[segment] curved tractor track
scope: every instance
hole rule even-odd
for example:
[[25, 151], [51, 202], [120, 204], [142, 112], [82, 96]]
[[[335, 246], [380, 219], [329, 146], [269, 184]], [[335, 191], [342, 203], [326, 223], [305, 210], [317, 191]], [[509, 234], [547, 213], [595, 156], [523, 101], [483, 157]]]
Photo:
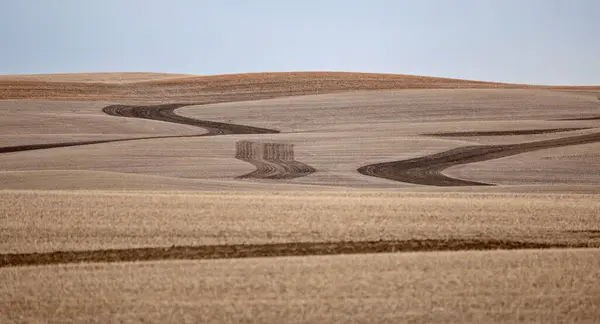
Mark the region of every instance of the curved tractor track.
[[294, 149], [293, 144], [265, 143], [258, 143], [247, 141], [240, 141], [236, 143], [236, 158], [254, 165], [256, 170], [247, 174], [237, 177], [240, 179], [257, 178], [255, 179], [292, 179], [308, 175], [316, 171], [313, 167], [297, 161], [294, 158]]
[[531, 135], [544, 134], [566, 132], [590, 129], [590, 127], [579, 127], [577, 128], [564, 128], [542, 129], [517, 130], [503, 131], [477, 131], [455, 132], [426, 133], [421, 135], [427, 136], [450, 137], [463, 137], [496, 136], [502, 136]]
[[103, 108], [103, 112], [112, 116], [138, 118], [162, 121], [167, 122], [195, 126], [207, 129], [209, 132], [198, 136], [208, 136], [234, 134], [265, 134], [280, 133], [280, 131], [271, 129], [235, 124], [199, 120], [175, 114], [176, 109], [197, 104], [189, 103], [191, 104], [172, 104], [150, 105], [139, 106], [131, 105], [113, 105]]
[[492, 184], [453, 178], [440, 173], [449, 167], [476, 162], [486, 161], [539, 150], [567, 146], [600, 142], [600, 133], [589, 134], [534, 142], [500, 145], [482, 145], [462, 147], [431, 155], [407, 160], [381, 163], [360, 167], [357, 171], [365, 175], [414, 184], [437, 186], [492, 186]]
[[575, 118], [571, 118], [555, 119], [558, 121], [587, 121], [596, 120], [600, 120], [600, 116], [594, 116], [590, 117], [585, 117]]
[[119, 139], [101, 140], [86, 141], [70, 142], [52, 143], [44, 144], [35, 144], [12, 146], [4, 147], [0, 147], [0, 154], [5, 153], [20, 152], [24, 151], [37, 150], [65, 147], [76, 146], [81, 146], [97, 144], [132, 141], [151, 139], [183, 138], [188, 137], [192, 137], [203, 136], [201, 135], [173, 135], [171, 136], [160, 136], [140, 137]]
[[233, 134], [256, 134], [279, 133], [277, 130], [242, 125], [199, 120], [178, 115], [174, 111], [179, 108], [197, 104], [163, 104], [159, 105], [138, 106], [126, 105], [113, 105], [103, 108], [103, 112], [112, 116], [148, 119], [194, 126], [200, 127], [209, 131], [203, 134], [191, 135], [155, 136], [119, 139], [99, 140], [55, 143], [20, 145], [14, 146], [0, 147], [0, 154], [45, 149], [64, 147], [88, 145], [108, 143], [152, 139], [179, 138], [209, 136]]

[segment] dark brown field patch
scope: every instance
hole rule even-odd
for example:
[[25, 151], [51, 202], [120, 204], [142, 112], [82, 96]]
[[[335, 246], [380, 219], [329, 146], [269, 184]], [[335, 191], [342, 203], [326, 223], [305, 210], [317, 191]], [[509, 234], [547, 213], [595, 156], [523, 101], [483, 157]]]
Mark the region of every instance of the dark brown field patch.
[[421, 135], [428, 136], [451, 137], [468, 137], [491, 136], [500, 136], [523, 135], [532, 135], [553, 133], [574, 131], [590, 129], [590, 127], [585, 128], [564, 128], [542, 129], [519, 130], [501, 131], [476, 131], [454, 132], [425, 133]]
[[247, 174], [237, 177], [241, 179], [257, 178], [255, 179], [291, 179], [301, 177], [315, 172], [316, 170], [310, 166], [294, 159], [294, 144], [268, 143], [260, 143], [248, 141], [238, 141], [236, 144], [236, 158], [249, 163], [255, 166], [256, 170]]
[[595, 247], [592, 243], [584, 244], [543, 243], [505, 240], [465, 239], [414, 239], [409, 240], [350, 241], [332, 242], [307, 242], [263, 244], [217, 245], [185, 246], [157, 247], [76, 251], [61, 251], [45, 253], [28, 253], [6, 254], [0, 255], [0, 267], [8, 267], [97, 262], [122, 262], [164, 260], [228, 259], [240, 258], [326, 255], [431, 251], [491, 250], [537, 249], [550, 248], [576, 248]]
[[356, 170], [362, 174], [396, 181], [423, 185], [438, 186], [487, 186], [494, 185], [480, 182], [453, 178], [440, 173], [449, 167], [476, 162], [486, 161], [539, 150], [566, 146], [586, 144], [600, 142], [600, 133], [594, 133], [555, 139], [514, 144], [496, 145], [481, 145], [461, 147], [440, 153], [412, 159], [374, 164], [361, 167]]

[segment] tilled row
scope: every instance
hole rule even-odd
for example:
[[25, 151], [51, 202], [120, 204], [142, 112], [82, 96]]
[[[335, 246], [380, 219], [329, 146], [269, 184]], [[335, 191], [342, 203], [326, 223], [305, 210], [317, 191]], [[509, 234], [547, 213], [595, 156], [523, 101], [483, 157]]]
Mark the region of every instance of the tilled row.
[[255, 178], [260, 179], [291, 179], [301, 177], [315, 172], [316, 170], [310, 166], [294, 159], [294, 144], [268, 143], [259, 143], [248, 141], [238, 141], [236, 144], [236, 158], [243, 161], [253, 164], [256, 168], [256, 170], [247, 174], [237, 177], [241, 179]]
[[306, 242], [263, 244], [215, 245], [185, 246], [155, 247], [120, 249], [69, 251], [63, 251], [44, 253], [28, 253], [6, 254], [0, 255], [0, 267], [8, 267], [97, 262], [122, 262], [164, 260], [186, 260], [223, 259], [263, 257], [302, 256], [325, 255], [430, 251], [493, 250], [530, 249], [557, 248], [579, 248], [598, 247], [593, 245], [580, 243], [574, 244], [526, 242], [522, 241], [473, 239], [415, 239], [409, 240], [351, 241], [325, 242]]

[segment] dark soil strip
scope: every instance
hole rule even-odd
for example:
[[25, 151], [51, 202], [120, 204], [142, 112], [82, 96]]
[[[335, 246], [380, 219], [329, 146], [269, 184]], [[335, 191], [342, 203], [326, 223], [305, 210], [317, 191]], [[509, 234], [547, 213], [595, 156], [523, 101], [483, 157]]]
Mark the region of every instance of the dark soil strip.
[[503, 131], [482, 131], [460, 132], [451, 132], [431, 133], [421, 134], [427, 136], [454, 137], [465, 137], [488, 136], [499, 136], [522, 135], [529, 135], [542, 134], [564, 132], [589, 129], [589, 128], [566, 128], [544, 129], [521, 130]]
[[128, 138], [122, 139], [100, 140], [89, 141], [71, 142], [54, 143], [42, 144], [20, 145], [18, 146], [0, 147], [0, 154], [5, 153], [18, 152], [34, 150], [38, 150], [63, 147], [89, 145], [106, 143], [121, 142], [140, 140], [151, 139], [181, 138], [203, 136], [202, 135], [185, 135], [163, 136], [146, 137]]
[[122, 139], [102, 140], [38, 144], [23, 145], [4, 147], [0, 147], [0, 154], [5, 153], [17, 152], [74, 146], [130, 141], [148, 139], [154, 139], [194, 137], [233, 134], [253, 134], [278, 133], [280, 131], [249, 126], [198, 120], [191, 118], [180, 116], [174, 113], [175, 109], [195, 104], [162, 104], [164, 105], [142, 106], [114, 105], [103, 108], [103, 112], [113, 116], [140, 118], [189, 125], [195, 126], [207, 129], [207, 133], [195, 135], [183, 135], [144, 137]]
[[594, 116], [590, 117], [585, 117], [577, 118], [573, 118], [555, 119], [558, 121], [583, 121], [596, 120], [600, 120], [600, 116]]
[[106, 107], [103, 110], [106, 114], [114, 116], [140, 118], [201, 127], [207, 129], [208, 133], [202, 135], [204, 136], [234, 134], [257, 134], [280, 133], [276, 130], [235, 124], [199, 120], [178, 115], [173, 112], [177, 109], [186, 106], [195, 105], [193, 104], [164, 104], [160, 105], [139, 106], [127, 105], [114, 105]]
[[0, 255], [0, 267], [23, 266], [96, 262], [121, 262], [163, 260], [224, 259], [239, 258], [322, 255], [380, 253], [426, 251], [491, 250], [561, 248], [594, 247], [590, 244], [580, 244], [540, 243], [498, 240], [456, 239], [441, 240], [431, 239], [424, 240], [403, 240], [385, 241], [309, 242], [269, 244], [226, 245], [182, 246], [82, 251], [65, 251], [45, 253], [7, 254]]
[[589, 134], [534, 142], [500, 145], [483, 145], [462, 147], [431, 155], [407, 160], [382, 163], [363, 166], [357, 170], [362, 174], [397, 181], [422, 185], [441, 186], [460, 186], [493, 185], [484, 183], [452, 178], [440, 173], [444, 170], [453, 166], [496, 159], [533, 151], [552, 148], [600, 142], [600, 133]]

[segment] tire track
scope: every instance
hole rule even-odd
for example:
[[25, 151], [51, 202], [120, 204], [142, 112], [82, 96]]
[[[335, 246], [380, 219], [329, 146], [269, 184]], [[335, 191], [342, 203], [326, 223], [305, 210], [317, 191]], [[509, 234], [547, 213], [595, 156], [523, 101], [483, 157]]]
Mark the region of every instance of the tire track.
[[590, 117], [572, 118], [557, 119], [554, 121], [585, 121], [596, 120], [600, 120], [600, 116], [594, 116]]
[[590, 134], [533, 142], [515, 144], [466, 146], [427, 156], [406, 160], [381, 163], [364, 166], [357, 169], [360, 174], [408, 183], [435, 186], [491, 186], [492, 184], [453, 178], [440, 173], [446, 169], [453, 166], [496, 159], [539, 150], [567, 146], [600, 142], [600, 133]]
[[236, 144], [236, 158], [249, 163], [255, 166], [256, 170], [247, 174], [236, 177], [239, 179], [247, 179], [251, 178], [260, 179], [292, 179], [308, 175], [316, 171], [314, 168], [306, 164], [294, 160], [294, 155], [293, 144], [263, 143], [258, 143], [247, 141], [238, 141]]
[[347, 254], [387, 253], [398, 252], [434, 251], [495, 250], [559, 248], [577, 248], [598, 247], [592, 243], [572, 243], [574, 244], [529, 242], [523, 241], [471, 239], [415, 239], [409, 240], [351, 241], [325, 242], [306, 242], [263, 244], [180, 246], [75, 251], [62, 251], [43, 253], [26, 253], [4, 254], [0, 255], [0, 267], [10, 267], [99, 262], [123, 262], [165, 260], [187, 260], [249, 258], [254, 257], [307, 256]]
[[161, 136], [141, 137], [120, 139], [100, 140], [88, 141], [68, 142], [41, 144], [20, 145], [16, 146], [0, 147], [0, 154], [5, 153], [20, 152], [24, 151], [37, 150], [41, 150], [45, 149], [65, 147], [76, 146], [81, 146], [97, 144], [132, 141], [151, 139], [157, 139], [180, 138], [193, 137], [202, 136], [202, 134], [198, 135], [183, 135]]
[[587, 127], [583, 128], [565, 128], [543, 129], [520, 130], [504, 131], [483, 131], [461, 132], [451, 132], [429, 133], [422, 134], [420, 135], [429, 136], [452, 137], [465, 137], [488, 136], [499, 136], [522, 135], [530, 135], [543, 134], [573, 131], [591, 129], [591, 127]]
[[207, 133], [192, 135], [155, 136], [118, 139], [52, 143], [21, 145], [16, 146], [0, 147], [0, 154], [36, 150], [64, 147], [120, 142], [152, 139], [181, 138], [235, 134], [256, 134], [279, 133], [279, 131], [270, 129], [242, 125], [199, 120], [178, 115], [174, 111], [179, 108], [197, 104], [163, 104], [161, 105], [135, 106], [131, 105], [113, 105], [103, 108], [103, 112], [112, 116], [138, 118], [168, 122], [194, 126], [206, 129]]

